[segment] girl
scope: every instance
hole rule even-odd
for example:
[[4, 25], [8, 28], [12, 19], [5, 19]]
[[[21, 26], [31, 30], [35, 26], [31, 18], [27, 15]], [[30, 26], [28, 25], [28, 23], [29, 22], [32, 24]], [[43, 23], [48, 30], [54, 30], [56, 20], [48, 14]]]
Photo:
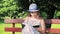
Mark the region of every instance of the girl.
[[[30, 4], [29, 9], [29, 14], [25, 19], [24, 23], [28, 23], [27, 22], [33, 26], [31, 27], [33, 27], [41, 34], [45, 34], [45, 26], [44, 19], [41, 17], [40, 16], [38, 8], [36, 4], [35, 3], [31, 3], [33, 4]], [[23, 23], [23, 25], [24, 25], [24, 24]]]

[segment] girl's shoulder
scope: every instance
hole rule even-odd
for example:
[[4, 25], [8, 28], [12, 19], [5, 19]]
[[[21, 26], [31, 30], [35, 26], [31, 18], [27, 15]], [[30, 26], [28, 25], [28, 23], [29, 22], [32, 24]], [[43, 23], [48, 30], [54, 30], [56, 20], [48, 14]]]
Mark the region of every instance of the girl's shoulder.
[[41, 17], [39, 17], [39, 21], [43, 21], [45, 20]]
[[39, 20], [42, 20], [44, 18], [40, 17], [39, 16]]

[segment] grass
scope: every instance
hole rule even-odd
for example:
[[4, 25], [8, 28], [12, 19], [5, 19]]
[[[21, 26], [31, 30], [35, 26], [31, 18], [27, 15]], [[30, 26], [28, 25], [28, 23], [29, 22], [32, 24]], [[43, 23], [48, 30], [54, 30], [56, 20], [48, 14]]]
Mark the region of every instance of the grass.
[[[6, 27], [12, 27], [12, 24], [5, 24], [1, 22], [0, 25], [0, 34], [12, 34], [12, 32], [5, 32], [4, 29]], [[53, 24], [52, 23], [51, 28], [60, 28], [60, 24]], [[21, 24], [15, 24], [15, 27], [18, 28], [22, 28]], [[15, 34], [23, 34], [20, 32], [15, 32]]]
[[[12, 34], [12, 32], [5, 32], [4, 29], [6, 27], [12, 27], [12, 24], [7, 24], [1, 23], [0, 26], [0, 34]], [[15, 28], [16, 27], [22, 28], [21, 24], [15, 24]], [[15, 32], [15, 34], [23, 34], [20, 32]]]
[[52, 23], [51, 28], [57, 28], [55, 29], [59, 28], [60, 30], [60, 24], [53, 24]]

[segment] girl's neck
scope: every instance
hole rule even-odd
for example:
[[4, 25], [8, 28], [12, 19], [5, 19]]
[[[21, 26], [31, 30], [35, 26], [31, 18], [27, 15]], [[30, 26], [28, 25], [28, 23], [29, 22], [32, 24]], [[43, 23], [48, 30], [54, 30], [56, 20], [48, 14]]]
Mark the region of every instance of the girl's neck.
[[31, 18], [39, 19], [38, 18], [40, 17], [38, 16], [31, 16]]

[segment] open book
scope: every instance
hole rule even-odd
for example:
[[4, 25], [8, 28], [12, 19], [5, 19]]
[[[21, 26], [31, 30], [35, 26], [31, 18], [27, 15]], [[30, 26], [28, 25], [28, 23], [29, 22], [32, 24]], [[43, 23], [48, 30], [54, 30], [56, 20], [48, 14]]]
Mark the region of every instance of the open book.
[[22, 30], [22, 34], [40, 34], [38, 31], [29, 24], [25, 24], [25, 26]]

